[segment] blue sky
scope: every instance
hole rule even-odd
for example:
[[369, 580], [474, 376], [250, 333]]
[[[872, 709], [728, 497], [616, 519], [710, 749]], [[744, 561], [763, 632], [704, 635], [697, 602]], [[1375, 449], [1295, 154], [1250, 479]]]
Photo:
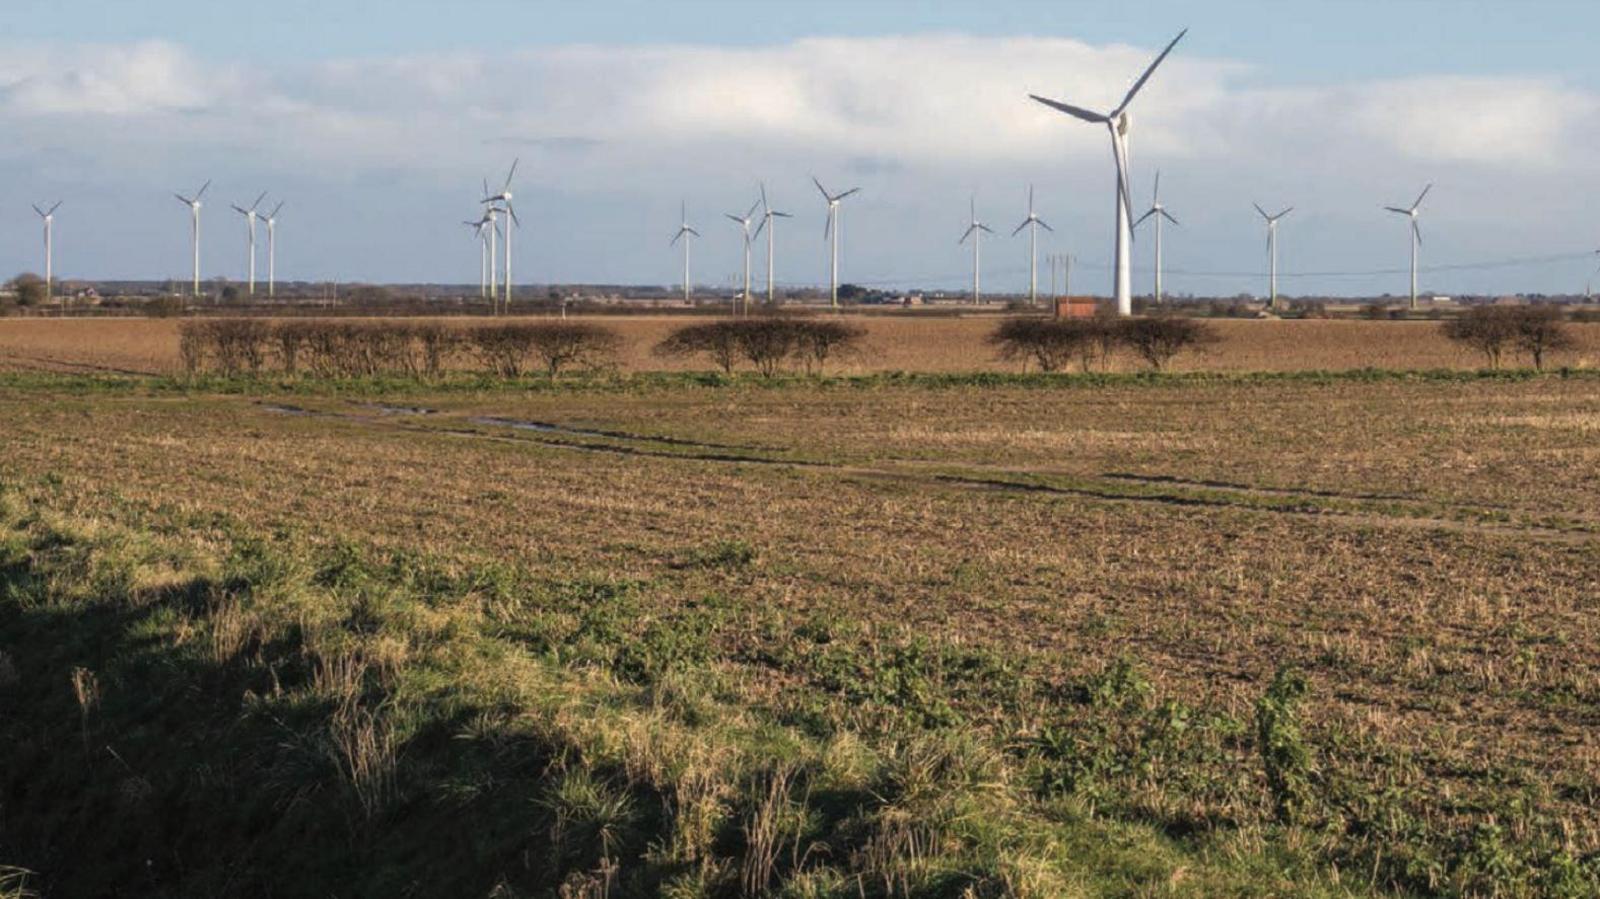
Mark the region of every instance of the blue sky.
[[[1163, 198], [1185, 225], [1167, 232], [1168, 289], [1212, 295], [1261, 289], [1262, 232], [1249, 203], [1297, 206], [1281, 237], [1286, 292], [1370, 293], [1404, 289], [1405, 228], [1376, 207], [1409, 202], [1427, 181], [1439, 182], [1423, 218], [1425, 287], [1443, 291], [1582, 290], [1590, 260], [1468, 268], [1509, 259], [1572, 255], [1600, 244], [1591, 198], [1600, 187], [1600, 58], [1586, 42], [1600, 30], [1600, 4], [1571, 2], [1343, 2], [1099, 3], [723, 2], [274, 2], [6, 0], [0, 21], [0, 271], [37, 268], [37, 229], [26, 203], [60, 198], [57, 272], [70, 277], [167, 277], [185, 272], [186, 216], [169, 194], [214, 178], [204, 249], [206, 274], [236, 277], [244, 270], [243, 225], [225, 206], [267, 190], [286, 202], [279, 266], [283, 278], [471, 281], [477, 252], [459, 221], [472, 215], [474, 185], [520, 155], [518, 281], [671, 282], [680, 263], [666, 246], [682, 199], [706, 239], [697, 250], [697, 281], [724, 285], [738, 268], [738, 236], [719, 214], [748, 206], [760, 180], [798, 217], [780, 235], [779, 282], [814, 283], [822, 278], [821, 207], [807, 176], [865, 188], [846, 214], [845, 279], [958, 287], [969, 279], [969, 257], [956, 246], [970, 196], [1003, 234], [1021, 218], [1028, 183], [1038, 184], [1041, 212], [1058, 230], [1045, 250], [1074, 252], [1087, 286], [1099, 290], [1110, 248], [1111, 164], [1104, 135], [1028, 103], [1030, 90], [1093, 106], [1110, 105], [1158, 47], [1184, 24], [1194, 29], [1134, 108], [1133, 167], [1142, 203], [1155, 168], [1163, 170]], [[1024, 240], [999, 237], [986, 250], [986, 283], [1007, 290], [1026, 283]]]

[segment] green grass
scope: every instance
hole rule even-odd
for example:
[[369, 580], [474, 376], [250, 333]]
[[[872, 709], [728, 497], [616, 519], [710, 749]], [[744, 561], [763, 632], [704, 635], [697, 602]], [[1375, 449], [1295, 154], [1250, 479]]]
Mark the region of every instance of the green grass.
[[[1413, 893], [1591, 896], [1600, 885], [1600, 862], [1565, 856], [1558, 835], [1508, 800], [1497, 823], [1453, 832], [1406, 790], [1421, 761], [1302, 723], [1303, 683], [1279, 678], [1250, 717], [1190, 705], [1151, 684], [1132, 657], [1072, 682], [1046, 678], [1038, 659], [827, 618], [795, 622], [711, 594], [666, 612], [645, 600], [664, 585], [588, 571], [553, 579], [509, 566], [252, 531], [230, 520], [58, 510], [47, 483], [0, 493], [0, 699], [11, 712], [0, 720], [0, 859], [40, 873], [27, 882], [47, 895], [634, 896], [1319, 896]], [[763, 562], [747, 543], [720, 540], [683, 555], [676, 566], [737, 574]]]

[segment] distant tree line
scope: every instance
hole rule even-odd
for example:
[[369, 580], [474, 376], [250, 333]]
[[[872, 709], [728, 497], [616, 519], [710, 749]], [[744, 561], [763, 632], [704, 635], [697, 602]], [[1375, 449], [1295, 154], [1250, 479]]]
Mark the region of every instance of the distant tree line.
[[566, 371], [603, 368], [611, 364], [622, 340], [611, 330], [594, 324], [574, 322], [510, 323], [456, 328], [435, 322], [414, 323], [389, 321], [357, 322], [305, 319], [274, 322], [264, 319], [234, 318], [184, 321], [180, 329], [180, 360], [187, 373], [210, 372], [227, 376], [252, 375], [270, 371], [291, 375], [305, 374], [318, 377], [437, 376], [447, 369], [476, 365], [482, 370], [505, 378], [538, 371], [553, 379]]
[[838, 321], [786, 316], [752, 318], [723, 320], [679, 327], [653, 349], [656, 355], [667, 357], [704, 357], [725, 373], [732, 373], [740, 362], [747, 362], [764, 377], [774, 376], [786, 362], [797, 366], [810, 374], [820, 374], [829, 360], [858, 350], [864, 329]]
[[1449, 339], [1482, 353], [1491, 369], [1499, 369], [1508, 353], [1519, 352], [1525, 354], [1536, 370], [1543, 370], [1550, 353], [1571, 349], [1575, 345], [1562, 310], [1552, 305], [1518, 305], [1514, 306], [1474, 306], [1457, 318], [1442, 323], [1442, 332]]
[[1011, 318], [1003, 322], [988, 338], [1002, 360], [1021, 362], [1025, 368], [1031, 363], [1044, 373], [1061, 371], [1075, 363], [1084, 372], [1106, 368], [1117, 351], [1128, 351], [1153, 370], [1165, 371], [1180, 352], [1204, 348], [1218, 341], [1214, 329], [1203, 321], [1170, 316], [1127, 318], [1098, 317], [1081, 319]]

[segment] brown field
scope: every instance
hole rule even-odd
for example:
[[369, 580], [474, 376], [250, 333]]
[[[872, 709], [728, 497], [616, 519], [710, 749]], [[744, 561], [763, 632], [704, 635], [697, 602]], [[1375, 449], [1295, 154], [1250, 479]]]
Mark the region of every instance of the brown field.
[[[1054, 836], [997, 837], [1002, 895], [1553, 895], [1557, 862], [1579, 866], [1561, 895], [1583, 895], [1600, 862], [1600, 378], [1551, 375], [1529, 379], [1269, 380], [989, 386], [821, 383], [461, 389], [354, 396], [328, 384], [285, 395], [234, 396], [90, 379], [0, 382], [6, 494], [41, 520], [124, 547], [123, 528], [160, 536], [163, 555], [127, 577], [173, 581], [174, 558], [228, 552], [233, 540], [280, 548], [293, 571], [344, 548], [470, 572], [522, 571], [549, 592], [513, 601], [480, 586], [428, 595], [415, 608], [365, 592], [327, 627], [395, 669], [389, 701], [408, 713], [520, 660], [644, 685], [573, 714], [585, 721], [635, 707], [647, 727], [704, 727], [724, 705], [783, 733], [825, 734], [820, 771], [863, 744], [891, 759], [923, 735], [977, 741], [993, 779], [971, 789]], [[1225, 343], [1194, 365], [1224, 369], [1461, 368], [1475, 364], [1422, 323], [1219, 322]], [[0, 357], [15, 367], [162, 371], [172, 366], [172, 322], [0, 322]], [[1300, 830], [1274, 816], [1255, 738], [1263, 695], [1285, 667], [1306, 675], [1305, 730], [1316, 816]], [[870, 319], [871, 369], [958, 371], [995, 367], [981, 341], [991, 321]], [[139, 644], [204, 645], [213, 610], [187, 609], [139, 624]], [[1054, 757], [1031, 751], [1055, 727], [1070, 735], [1071, 785], [1039, 799], [1035, 779]], [[609, 639], [631, 651], [691, 652], [690, 666], [642, 675], [594, 655]], [[607, 318], [629, 337], [628, 368], [661, 368], [646, 350], [670, 320]], [[941, 849], [966, 873], [976, 829], [960, 817]], [[300, 633], [315, 616], [303, 606], [253, 643], [259, 667], [274, 634]], [[616, 736], [568, 752], [587, 762], [619, 753]], [[627, 783], [644, 782], [649, 749], [632, 748]], [[1575, 364], [1595, 353], [1600, 326], [1584, 325]], [[66, 745], [78, 744], [79, 711], [66, 705]], [[255, 682], [248, 703], [288, 703]], [[137, 768], [137, 740], [107, 736]], [[843, 852], [815, 864], [871, 865]], [[618, 602], [617, 622], [584, 617]], [[946, 895], [909, 888], [862, 895]]]
[[[1222, 341], [1203, 354], [1179, 356], [1177, 370], [1252, 371], [1341, 370], [1359, 368], [1420, 369], [1473, 369], [1482, 365], [1480, 357], [1443, 339], [1435, 322], [1217, 320], [1213, 323]], [[170, 373], [178, 369], [176, 320], [112, 319], [65, 320], [0, 318], [0, 370], [95, 371]], [[849, 374], [891, 371], [924, 372], [967, 372], [1015, 369], [1015, 364], [998, 362], [984, 338], [995, 328], [995, 317], [949, 318], [915, 318], [892, 316], [853, 317], [868, 332], [860, 354], [832, 367]], [[619, 362], [623, 372], [683, 370], [706, 367], [704, 362], [654, 357], [650, 351], [683, 318], [632, 316], [594, 319], [625, 338]], [[1554, 359], [1555, 364], [1583, 368], [1600, 366], [1600, 323], [1582, 323], [1571, 326], [1579, 347]], [[1114, 362], [1113, 368], [1133, 368], [1132, 359]]]

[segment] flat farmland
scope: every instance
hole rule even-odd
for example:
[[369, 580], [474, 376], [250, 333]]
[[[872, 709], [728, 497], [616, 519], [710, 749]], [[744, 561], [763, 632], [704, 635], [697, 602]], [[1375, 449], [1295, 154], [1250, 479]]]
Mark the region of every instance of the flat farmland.
[[[1174, 366], [1179, 370], [1240, 372], [1368, 369], [1475, 369], [1483, 364], [1480, 356], [1442, 338], [1437, 322], [1217, 320], [1212, 322], [1221, 341], [1203, 353], [1180, 355]], [[0, 370], [22, 371], [171, 373], [179, 370], [177, 320], [116, 319], [55, 320], [0, 318]], [[867, 331], [859, 352], [829, 367], [844, 375], [896, 371], [942, 373], [1017, 370], [1017, 363], [1001, 363], [985, 340], [1000, 320], [993, 316], [954, 318], [889, 315], [845, 317]], [[616, 362], [623, 372], [686, 370], [704, 366], [702, 362], [658, 357], [650, 350], [686, 318], [678, 317], [620, 316], [587, 319], [615, 330], [623, 340]], [[1576, 347], [1555, 357], [1554, 364], [1582, 368], [1600, 367], [1600, 323], [1572, 324]], [[1112, 369], [1132, 369], [1136, 363], [1126, 357], [1112, 362]], [[484, 319], [441, 319], [464, 328]]]
[[[33, 705], [34, 765], [54, 738], [75, 772], [81, 744], [116, 749], [105, 770], [104, 803], [146, 788], [179, 807], [188, 782], [164, 760], [163, 726], [211, 734], [186, 765], [249, 757], [234, 788], [295, 814], [348, 792], [354, 830], [381, 826], [404, 847], [407, 823], [500, 820], [573, 842], [580, 813], [608, 821], [551, 886], [522, 843], [476, 848], [478, 867], [415, 881], [486, 894], [498, 879], [537, 895], [612, 859], [634, 876], [730, 896], [747, 874], [810, 895], [967, 895], [1223, 895], [1584, 894], [1600, 855], [1600, 379], [1582, 375], [1522, 379], [1254, 380], [915, 385], [890, 381], [600, 385], [353, 393], [336, 384], [227, 396], [143, 379], [31, 376], [0, 388], [11, 588], [0, 608], [0, 648]], [[1235, 351], [1352, 360], [1421, 345], [1440, 366], [1465, 365], [1427, 324], [1223, 323]], [[871, 321], [871, 344], [954, 371], [979, 364], [987, 321]], [[171, 341], [169, 322], [6, 323], [4, 333], [99, 333], [104, 367], [136, 370], [139, 341]], [[269, 829], [232, 842], [214, 833], [169, 835], [185, 850], [151, 876], [195, 889], [198, 847], [319, 860]], [[764, 815], [787, 809], [783, 859], [748, 874]], [[297, 753], [356, 727], [325, 771]], [[639, 347], [669, 323], [618, 320]], [[205, 697], [156, 714], [140, 694]], [[555, 796], [501, 808], [507, 785]], [[82, 851], [109, 849], [86, 829], [65, 837]], [[527, 771], [495, 747], [520, 746], [539, 762]], [[13, 782], [7, 793], [26, 816], [29, 795]], [[46, 651], [46, 634], [84, 634]], [[329, 696], [332, 724], [311, 714]]]

